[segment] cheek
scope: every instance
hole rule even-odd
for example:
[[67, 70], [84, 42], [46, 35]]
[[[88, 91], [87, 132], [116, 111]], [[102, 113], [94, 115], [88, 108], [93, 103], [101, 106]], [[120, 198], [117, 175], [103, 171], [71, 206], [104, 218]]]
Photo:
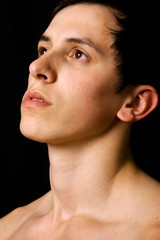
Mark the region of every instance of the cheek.
[[109, 79], [107, 79], [102, 76], [101, 77], [97, 74], [93, 74], [93, 72], [88, 74], [80, 74], [78, 78], [76, 73], [76, 75], [72, 74], [70, 78], [66, 77], [67, 81], [63, 82], [61, 90], [64, 95], [65, 102], [72, 113], [72, 118], [78, 117], [78, 120], [90, 124], [99, 123], [103, 121], [106, 121], [109, 116], [113, 115], [113, 100], [114, 100], [113, 96], [114, 92], [112, 84], [111, 85]]
[[77, 99], [81, 100], [81, 103], [90, 104], [88, 103], [95, 104], [104, 103], [111, 96], [112, 98], [114, 93], [115, 95], [115, 86], [114, 80], [113, 71], [110, 71], [110, 69], [105, 69], [105, 67], [97, 66], [88, 70], [88, 69], [81, 71], [77, 71], [66, 74], [65, 73], [65, 77], [62, 77], [62, 83], [60, 89], [62, 89], [69, 99], [73, 96], [73, 101]]

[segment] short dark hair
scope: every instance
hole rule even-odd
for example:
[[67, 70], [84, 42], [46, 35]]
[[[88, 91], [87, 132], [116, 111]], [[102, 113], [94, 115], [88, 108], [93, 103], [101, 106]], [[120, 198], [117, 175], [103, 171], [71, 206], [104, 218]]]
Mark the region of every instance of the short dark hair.
[[155, 35], [156, 31], [155, 23], [156, 19], [156, 6], [152, 1], [152, 4], [147, 4], [151, 2], [146, 2], [142, 0], [139, 1], [135, 0], [134, 1], [130, 0], [127, 1], [123, 0], [62, 0], [53, 11], [52, 18], [60, 11], [64, 8], [68, 6], [77, 4], [82, 3], [95, 4], [99, 4], [116, 9], [115, 13], [115, 17], [119, 26], [121, 30], [117, 31], [110, 29], [111, 33], [115, 35], [116, 39], [114, 43], [111, 47], [113, 47], [116, 49], [117, 63], [117, 68], [120, 79], [119, 91], [123, 90], [126, 86], [131, 85], [145, 84], [154, 86], [159, 92], [159, 85], [158, 74], [157, 59], [156, 55], [158, 44], [156, 44], [156, 39]]

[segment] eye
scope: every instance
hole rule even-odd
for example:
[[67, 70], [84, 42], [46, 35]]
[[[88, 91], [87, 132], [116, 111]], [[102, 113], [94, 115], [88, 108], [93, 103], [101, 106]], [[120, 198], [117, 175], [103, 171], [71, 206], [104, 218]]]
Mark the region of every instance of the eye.
[[72, 53], [71, 57], [73, 57], [75, 59], [85, 60], [88, 59], [88, 56], [83, 52], [81, 50], [75, 49]]
[[48, 51], [47, 48], [43, 47], [40, 47], [38, 50], [38, 55], [39, 57], [43, 55]]

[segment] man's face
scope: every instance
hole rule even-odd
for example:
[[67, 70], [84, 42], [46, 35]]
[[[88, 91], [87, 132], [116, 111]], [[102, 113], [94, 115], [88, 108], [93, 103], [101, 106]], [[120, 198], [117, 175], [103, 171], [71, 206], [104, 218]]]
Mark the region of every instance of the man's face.
[[109, 8], [99, 5], [77, 4], [63, 9], [56, 15], [43, 35], [38, 45], [39, 57], [30, 66], [29, 82], [27, 91], [23, 99], [21, 109], [22, 116], [20, 128], [22, 132], [25, 136], [35, 140], [50, 143], [61, 143], [94, 137], [107, 132], [112, 126], [121, 103], [121, 96], [116, 91], [118, 84], [118, 77], [116, 73], [116, 66], [114, 49], [110, 47], [114, 43], [114, 38], [110, 33], [109, 28], [116, 29], [117, 27], [113, 13]]

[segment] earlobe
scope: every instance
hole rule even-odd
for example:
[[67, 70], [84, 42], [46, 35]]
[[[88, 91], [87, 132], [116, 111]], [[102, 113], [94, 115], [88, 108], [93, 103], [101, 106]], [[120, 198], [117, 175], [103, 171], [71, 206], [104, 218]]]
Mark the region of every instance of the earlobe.
[[142, 119], [145, 117], [155, 109], [158, 103], [158, 94], [156, 90], [152, 86], [146, 85], [142, 85], [135, 87], [130, 97], [126, 98], [126, 99], [123, 105], [119, 110], [117, 114], [117, 116], [121, 121], [128, 122], [134, 122]]

